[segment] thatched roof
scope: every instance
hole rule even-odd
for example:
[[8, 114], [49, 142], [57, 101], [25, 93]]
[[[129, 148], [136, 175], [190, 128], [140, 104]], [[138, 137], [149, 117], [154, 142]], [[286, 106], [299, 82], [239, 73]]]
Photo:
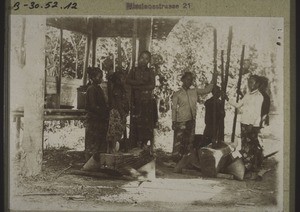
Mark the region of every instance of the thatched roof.
[[[81, 33], [84, 34], [93, 34], [97, 37], [114, 37], [118, 36], [125, 37], [133, 37], [133, 32], [134, 18], [130, 17], [61, 17], [57, 18], [47, 18], [47, 25], [50, 26], [63, 29]], [[154, 17], [152, 24], [152, 39], [164, 39], [170, 32], [178, 21], [178, 18], [166, 18]], [[137, 32], [138, 36], [143, 34], [144, 29], [151, 24], [151, 18], [145, 17], [146, 18], [140, 17], [136, 19], [137, 21]]]

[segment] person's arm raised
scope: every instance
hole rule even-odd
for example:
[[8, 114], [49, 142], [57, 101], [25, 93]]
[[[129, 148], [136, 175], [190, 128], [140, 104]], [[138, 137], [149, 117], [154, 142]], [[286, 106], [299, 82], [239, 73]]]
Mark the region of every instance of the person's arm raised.
[[198, 95], [203, 95], [207, 94], [211, 92], [213, 88], [216, 83], [217, 79], [217, 74], [214, 73], [212, 77], [212, 79], [209, 85], [208, 85], [204, 88], [200, 89], [202, 88], [197, 88], [197, 87], [196, 85], [196, 90]]

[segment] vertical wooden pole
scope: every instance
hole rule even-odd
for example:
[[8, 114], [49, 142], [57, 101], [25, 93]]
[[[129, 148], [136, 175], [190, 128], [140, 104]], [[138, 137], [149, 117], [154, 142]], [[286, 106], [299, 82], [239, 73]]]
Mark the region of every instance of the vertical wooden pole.
[[118, 70], [121, 70], [122, 68], [122, 63], [121, 48], [121, 38], [119, 35], [117, 38], [117, 49], [118, 63]]
[[[136, 146], [137, 143], [136, 138], [135, 126], [134, 119], [132, 112], [134, 105], [133, 106], [134, 98], [134, 94], [131, 90], [129, 85], [128, 90], [129, 95], [128, 97], [130, 101], [130, 120], [129, 141], [129, 145], [127, 146], [129, 149]], [[136, 65], [137, 53], [137, 19], [134, 19], [133, 22], [133, 27], [132, 46], [132, 65], [131, 69], [134, 69], [135, 65]], [[129, 70], [131, 71], [133, 70]]]
[[137, 51], [137, 19], [134, 19], [133, 24], [133, 29], [132, 44], [132, 67], [134, 67], [135, 66], [137, 54], [136, 55]]
[[94, 19], [91, 19], [91, 42], [92, 56], [91, 54], [92, 62], [92, 66], [93, 68], [96, 64], [96, 43], [97, 39], [94, 32], [95, 31], [93, 27], [94, 27]]
[[[239, 93], [241, 85], [242, 76], [243, 72], [244, 59], [245, 45], [243, 45], [242, 50], [241, 58], [240, 62], [240, 66], [239, 75], [237, 86], [237, 93], [236, 102], [240, 101], [239, 100]], [[237, 114], [238, 110], [236, 107], [235, 110], [233, 123], [233, 127], [232, 131], [231, 142], [234, 142], [236, 126]]]
[[62, 53], [63, 49], [62, 48], [63, 44], [62, 46], [63, 40], [63, 31], [64, 30], [60, 29], [60, 38], [59, 43], [60, 41], [60, 46], [59, 63], [59, 69], [57, 81], [57, 102], [56, 107], [59, 108], [60, 108], [60, 102], [61, 90], [61, 86], [62, 70]]
[[91, 39], [91, 35], [87, 35], [85, 50], [84, 60], [83, 75], [83, 85], [86, 85], [87, 83], [87, 71], [89, 59], [90, 51]]
[[[224, 142], [224, 134], [225, 128], [224, 124], [225, 114], [225, 99], [223, 94], [221, 97], [221, 109], [224, 115], [220, 121], [220, 128], [218, 128], [222, 131], [218, 132], [222, 134], [221, 137], [221, 138]], [[226, 89], [227, 85], [225, 85], [224, 78], [225, 80], [224, 71], [224, 50], [221, 50], [221, 90], [225, 95], [226, 93]], [[228, 76], [227, 77], [228, 79]]]
[[150, 47], [151, 37], [152, 28], [152, 24], [151, 19], [142, 19], [139, 25], [138, 26], [139, 35], [138, 33], [139, 41], [139, 55], [140, 53], [141, 52], [147, 50], [149, 51]]
[[92, 56], [91, 54], [92, 58], [92, 66], [95, 67], [96, 63], [96, 43], [97, 39], [93, 34], [92, 36]]
[[21, 170], [21, 174], [28, 176], [36, 175], [41, 171], [42, 165], [42, 154], [43, 132], [43, 122], [44, 100], [44, 89], [45, 67], [44, 63], [45, 57], [45, 43], [46, 19], [43, 17], [35, 18], [37, 17], [26, 17], [26, 55], [26, 64], [24, 68], [26, 73], [26, 86], [24, 92], [26, 96], [24, 107], [24, 131], [22, 145], [24, 152], [22, 155], [22, 159], [20, 163]]
[[[221, 50], [221, 90], [225, 93], [226, 93], [224, 81], [224, 50]], [[224, 96], [222, 94], [222, 100], [224, 100]]]
[[233, 34], [232, 30], [232, 26], [230, 26], [229, 31], [228, 40], [227, 53], [227, 57], [225, 69], [225, 73], [224, 84], [226, 88], [228, 81], [229, 69], [230, 65], [230, 61], [231, 47]]
[[[218, 129], [216, 117], [216, 101], [213, 101], [213, 130], [212, 128], [213, 132], [212, 143], [214, 147], [217, 143], [218, 135]], [[215, 29], [213, 30], [214, 46], [214, 59], [213, 57], [214, 71], [213, 69], [214, 74], [217, 74], [217, 30]]]

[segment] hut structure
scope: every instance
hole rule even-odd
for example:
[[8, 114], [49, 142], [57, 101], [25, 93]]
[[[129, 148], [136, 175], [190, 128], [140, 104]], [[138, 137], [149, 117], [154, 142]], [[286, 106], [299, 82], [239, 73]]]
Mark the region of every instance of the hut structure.
[[[106, 37], [112, 37], [117, 38], [117, 54], [121, 59], [121, 38], [132, 38], [132, 64], [136, 64], [137, 56], [141, 51], [150, 49], [151, 39], [165, 39], [178, 21], [179, 19], [173, 18], [147, 17], [53, 17], [36, 19], [31, 17], [25, 17], [24, 26], [26, 37], [26, 46], [25, 50], [26, 58], [26, 64], [23, 68], [27, 70], [26, 99], [23, 108], [13, 111], [13, 117], [16, 124], [16, 142], [20, 141], [20, 137], [21, 119], [23, 119], [24, 127], [22, 142], [23, 156], [21, 163], [22, 173], [28, 176], [37, 174], [41, 171], [43, 152], [43, 121], [50, 120], [85, 120], [85, 111], [82, 107], [83, 96], [78, 91], [78, 107], [71, 109], [62, 104], [61, 100], [62, 88], [62, 46], [63, 31], [68, 30], [86, 35], [87, 40], [85, 50], [82, 83], [83, 86], [87, 84], [87, 74], [86, 70], [89, 65], [94, 66], [96, 63], [96, 44], [97, 38]], [[45, 73], [45, 44], [46, 26], [54, 27], [60, 30], [60, 37], [59, 41], [60, 49], [58, 74], [53, 78], [47, 77]], [[51, 89], [52, 84], [53, 104], [51, 108], [45, 106], [45, 97]], [[40, 33], [34, 33], [35, 29], [40, 29]], [[123, 62], [118, 59], [118, 63]]]

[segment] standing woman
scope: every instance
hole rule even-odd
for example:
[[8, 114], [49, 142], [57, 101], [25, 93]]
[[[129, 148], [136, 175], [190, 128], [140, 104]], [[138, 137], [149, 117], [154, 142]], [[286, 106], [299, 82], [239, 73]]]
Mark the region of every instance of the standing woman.
[[100, 86], [101, 81], [102, 83], [103, 72], [98, 68], [93, 68], [89, 67], [87, 71], [91, 83], [88, 88], [86, 94], [86, 100], [87, 120], [86, 124], [85, 145], [85, 156], [87, 161], [94, 153], [100, 152], [104, 153], [107, 149], [106, 138], [108, 121], [108, 117], [109, 113], [105, 98], [104, 92]]
[[226, 99], [231, 105], [237, 108], [242, 108], [241, 119], [241, 148], [240, 152], [246, 169], [246, 173], [250, 173], [258, 171], [260, 167], [262, 162], [263, 152], [262, 148], [259, 143], [258, 135], [260, 128], [261, 114], [261, 110], [263, 101], [263, 97], [261, 93], [260, 93], [258, 89], [259, 87], [260, 77], [256, 75], [251, 75], [248, 80], [248, 91], [243, 98], [237, 103], [233, 100], [228, 100], [228, 96]]
[[148, 51], [144, 51], [139, 55], [138, 62], [138, 66], [130, 71], [126, 80], [127, 84], [131, 86], [131, 118], [130, 122], [131, 126], [131, 137], [132, 147], [138, 146], [145, 147], [148, 141], [151, 140], [151, 146], [153, 146], [155, 120], [155, 110], [153, 102], [153, 91], [155, 87], [155, 75], [153, 70], [149, 68], [149, 64], [151, 60], [151, 53]]
[[180, 161], [182, 157], [190, 152], [193, 148], [193, 144], [195, 132], [195, 123], [197, 111], [197, 106], [198, 96], [207, 94], [211, 92], [213, 88], [216, 81], [217, 76], [213, 75], [211, 83], [206, 87], [202, 89], [196, 88], [189, 88], [193, 85], [194, 79], [193, 72], [186, 71], [181, 78], [182, 84], [182, 88], [178, 91], [173, 94], [172, 103], [172, 128], [174, 131], [174, 139], [172, 156], [174, 161], [176, 162]]

